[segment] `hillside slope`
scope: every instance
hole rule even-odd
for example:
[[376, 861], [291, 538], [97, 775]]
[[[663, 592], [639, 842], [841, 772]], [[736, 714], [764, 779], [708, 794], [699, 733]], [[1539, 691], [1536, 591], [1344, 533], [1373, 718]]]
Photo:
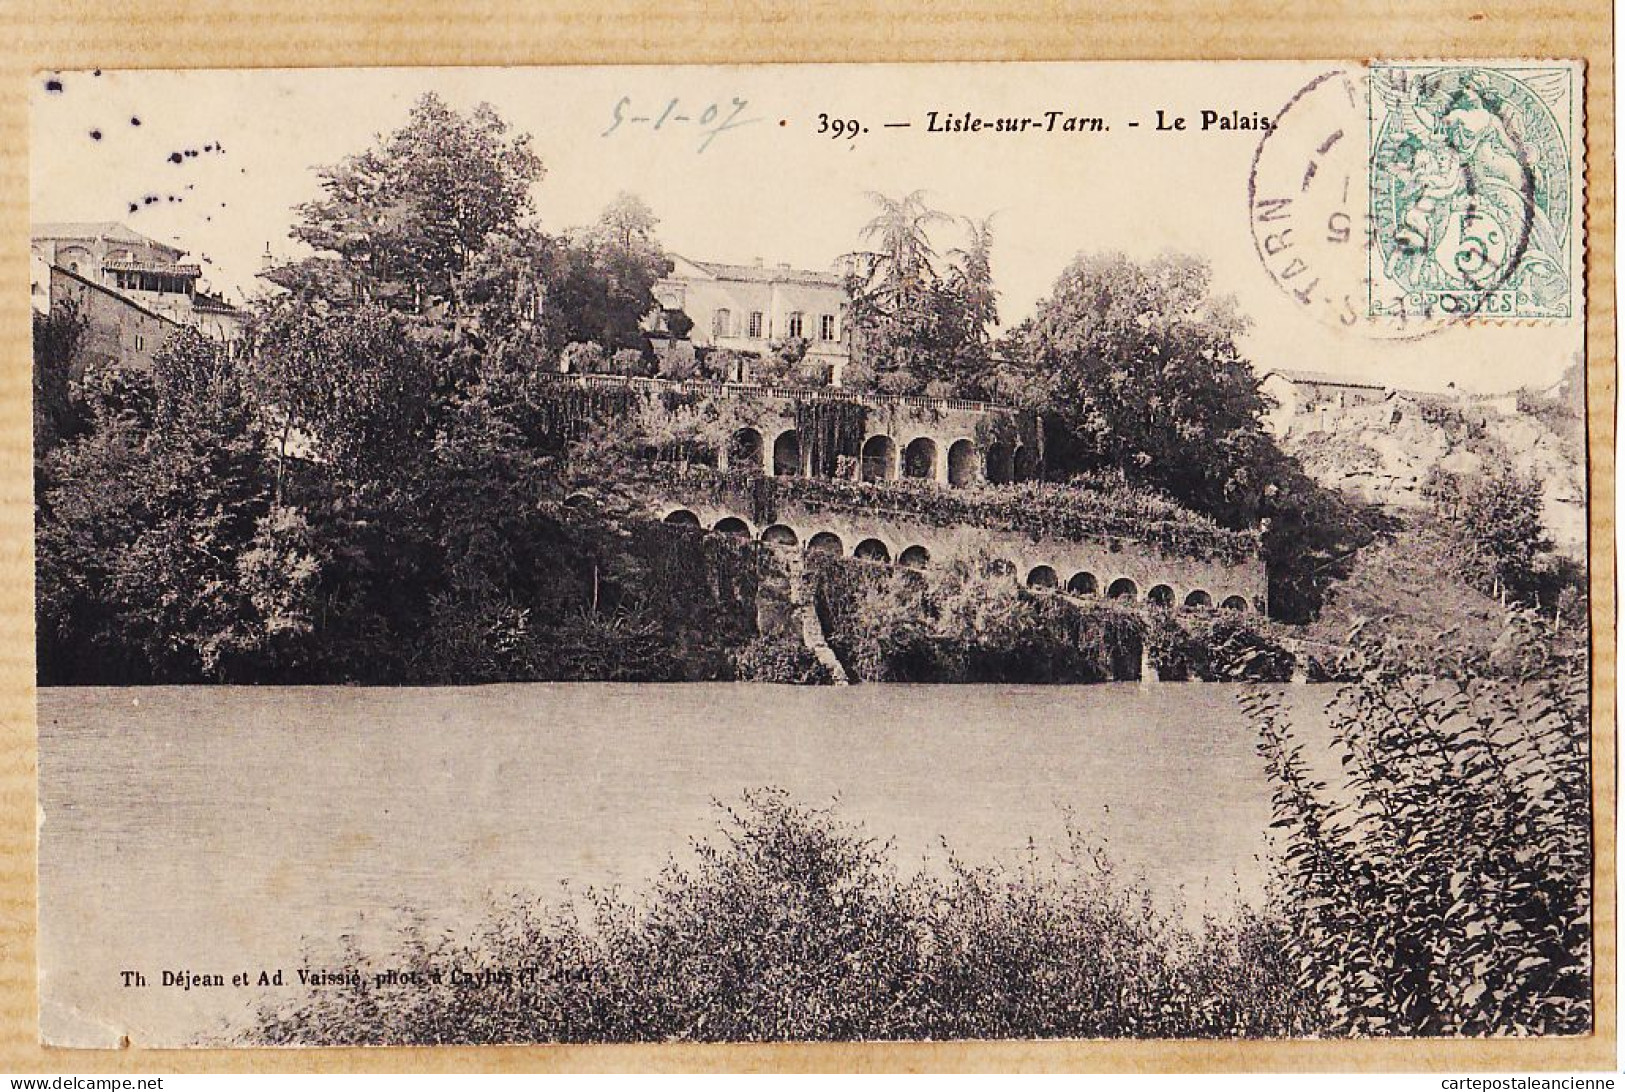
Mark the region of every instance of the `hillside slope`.
[[1422, 508], [1427, 502], [1423, 488], [1435, 471], [1470, 477], [1483, 471], [1489, 463], [1503, 462], [1543, 483], [1543, 522], [1558, 551], [1576, 559], [1583, 557], [1586, 531], [1584, 423], [1577, 364], [1561, 384], [1544, 391], [1523, 391], [1500, 397], [1479, 399], [1394, 392], [1381, 402], [1293, 418], [1281, 439], [1283, 447], [1300, 458], [1307, 472], [1322, 483], [1398, 511]]

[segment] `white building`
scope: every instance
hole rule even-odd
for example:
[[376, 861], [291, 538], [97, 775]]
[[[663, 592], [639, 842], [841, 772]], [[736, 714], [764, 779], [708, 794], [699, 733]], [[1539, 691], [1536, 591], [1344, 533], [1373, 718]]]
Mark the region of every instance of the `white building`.
[[808, 341], [807, 364], [825, 366], [836, 384], [849, 355], [845, 327], [848, 300], [843, 277], [839, 273], [793, 269], [787, 264], [765, 265], [759, 260], [750, 266], [698, 261], [668, 254], [674, 264], [673, 272], [655, 285], [654, 295], [664, 311], [681, 311], [694, 323], [688, 337], [695, 347], [728, 349], [745, 353], [767, 354], [775, 342], [798, 337]]

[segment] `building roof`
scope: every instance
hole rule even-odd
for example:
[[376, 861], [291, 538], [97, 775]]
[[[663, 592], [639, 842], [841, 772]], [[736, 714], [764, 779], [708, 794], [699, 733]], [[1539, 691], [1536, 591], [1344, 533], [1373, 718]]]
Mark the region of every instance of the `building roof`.
[[1386, 384], [1359, 380], [1327, 373], [1304, 370], [1273, 368], [1265, 372], [1261, 379], [1273, 375], [1278, 375], [1296, 384], [1300, 384], [1374, 390], [1387, 390]]
[[142, 314], [180, 328], [183, 324], [170, 317], [155, 312], [115, 290], [84, 277], [60, 266], [53, 265], [50, 270], [112, 298]]
[[[785, 264], [773, 265], [741, 265], [688, 259], [678, 255], [672, 255], [685, 263], [696, 267], [719, 280], [724, 280], [757, 283], [795, 283], [834, 288], [843, 288], [845, 279], [835, 273], [796, 269]], [[672, 273], [671, 278], [680, 279], [681, 273]]]
[[157, 241], [141, 235], [120, 222], [114, 221], [94, 222], [41, 222], [31, 225], [31, 238], [35, 240], [95, 240], [102, 239], [134, 245], [145, 245], [169, 252], [177, 256], [184, 254], [184, 250]]
[[226, 314], [238, 314], [240, 309], [222, 298], [201, 290], [193, 294], [193, 306], [195, 310]]

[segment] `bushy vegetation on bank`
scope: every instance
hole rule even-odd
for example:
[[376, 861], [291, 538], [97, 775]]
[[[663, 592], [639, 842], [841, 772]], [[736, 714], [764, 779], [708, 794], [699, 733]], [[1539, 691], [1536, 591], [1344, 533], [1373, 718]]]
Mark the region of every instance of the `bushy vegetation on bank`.
[[[249, 372], [194, 334], [157, 353], [153, 372], [94, 368], [72, 382], [61, 429], [35, 471], [39, 680], [46, 685], [180, 683], [464, 683], [553, 679], [670, 680], [732, 678], [732, 650], [754, 637], [759, 547], [640, 521], [574, 511], [561, 503], [557, 461], [521, 442], [512, 423], [523, 408], [493, 401], [489, 388], [415, 425], [417, 443], [389, 442], [411, 410], [401, 390], [366, 383], [343, 410], [353, 445], [319, 460], [296, 457], [270, 441]], [[357, 356], [380, 332], [358, 322], [344, 336]], [[401, 369], [383, 353], [371, 358], [379, 369]], [[390, 349], [410, 357], [410, 341]]]
[[[1078, 834], [1054, 855], [1033, 854], [1017, 864], [977, 866], [955, 859], [944, 873], [899, 874], [884, 845], [829, 810], [804, 807], [775, 791], [758, 791], [724, 813], [717, 836], [696, 846], [692, 862], [671, 865], [643, 897], [596, 893], [583, 913], [523, 902], [499, 913], [472, 936], [408, 939], [388, 964], [420, 972], [413, 984], [325, 988], [289, 1009], [268, 1009], [245, 1040], [283, 1044], [478, 1043], [555, 1041], [816, 1040], [1278, 1036], [1309, 1033], [1316, 1025], [1312, 999], [1295, 986], [1277, 927], [1250, 911], [1187, 929]], [[465, 975], [482, 969], [510, 971], [511, 985], [476, 989]], [[450, 981], [453, 966], [465, 971], [463, 985]]]
[[1279, 887], [1297, 986], [1316, 995], [1327, 1033], [1359, 1035], [1542, 1035], [1586, 1033], [1592, 1023], [1592, 843], [1589, 682], [1584, 650], [1564, 651], [1539, 619], [1527, 616], [1494, 658], [1437, 648], [1433, 674], [1416, 674], [1413, 648], [1374, 653], [1360, 682], [1342, 688], [1330, 710], [1333, 747], [1344, 773], [1334, 785], [1318, 780], [1276, 694], [1254, 690], [1243, 698], [1273, 785], [1274, 827], [1282, 831]]

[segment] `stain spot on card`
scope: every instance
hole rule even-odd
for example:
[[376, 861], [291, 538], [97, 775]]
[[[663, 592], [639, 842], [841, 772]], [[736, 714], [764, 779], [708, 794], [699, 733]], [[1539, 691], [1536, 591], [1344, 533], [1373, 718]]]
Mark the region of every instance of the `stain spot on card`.
[[47, 92], [60, 93], [64, 91], [64, 83], [59, 79], [55, 78], [51, 78], [46, 80], [44, 85]]

